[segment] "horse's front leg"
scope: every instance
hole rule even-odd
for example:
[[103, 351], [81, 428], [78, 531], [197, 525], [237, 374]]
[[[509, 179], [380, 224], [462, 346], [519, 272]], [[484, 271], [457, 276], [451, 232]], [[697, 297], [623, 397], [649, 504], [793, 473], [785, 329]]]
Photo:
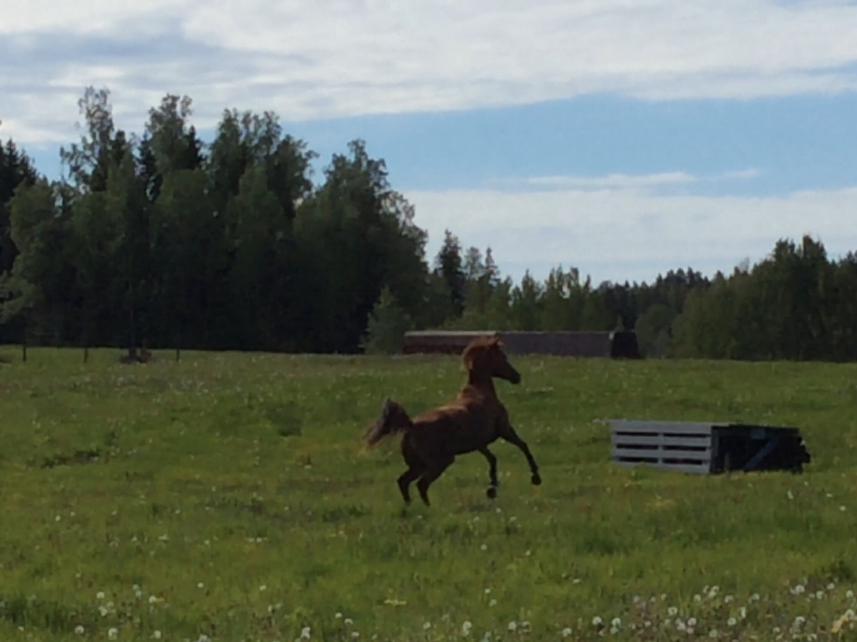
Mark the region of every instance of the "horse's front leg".
[[483, 447], [478, 450], [487, 460], [489, 464], [489, 475], [490, 485], [486, 492], [486, 493], [489, 498], [494, 499], [497, 495], [497, 488], [499, 484], [497, 477], [497, 458], [487, 447]]
[[498, 431], [501, 438], [519, 448], [525, 456], [528, 462], [531, 472], [531, 481], [533, 485], [540, 485], [542, 481], [539, 472], [538, 466], [527, 444], [516, 432], [509, 422], [507, 415], [504, 415], [499, 422]]

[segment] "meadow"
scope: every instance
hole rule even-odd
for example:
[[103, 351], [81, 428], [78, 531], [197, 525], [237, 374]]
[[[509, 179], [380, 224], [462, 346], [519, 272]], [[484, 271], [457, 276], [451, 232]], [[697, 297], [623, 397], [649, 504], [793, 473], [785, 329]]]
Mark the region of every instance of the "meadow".
[[[540, 464], [544, 485], [532, 487], [524, 457], [510, 445], [497, 443], [501, 483], [497, 500], [486, 499], [487, 463], [477, 454], [461, 457], [431, 489], [432, 507], [403, 507], [394, 479], [404, 470], [396, 442], [367, 452], [360, 438], [390, 395], [414, 414], [449, 399], [460, 386], [463, 374], [456, 357], [359, 357], [185, 352], [177, 363], [170, 352], [157, 352], [149, 365], [120, 365], [117, 350], [93, 350], [86, 365], [79, 350], [32, 349], [25, 364], [14, 347], [0, 348], [0, 640], [110, 640], [268, 641], [321, 640], [802, 640], [857, 639], [857, 364], [582, 360], [534, 357], [511, 359], [524, 377], [519, 387], [498, 382], [498, 392]], [[761, 473], [700, 477], [612, 465], [607, 418], [738, 421], [800, 427], [813, 459], [803, 474]]]

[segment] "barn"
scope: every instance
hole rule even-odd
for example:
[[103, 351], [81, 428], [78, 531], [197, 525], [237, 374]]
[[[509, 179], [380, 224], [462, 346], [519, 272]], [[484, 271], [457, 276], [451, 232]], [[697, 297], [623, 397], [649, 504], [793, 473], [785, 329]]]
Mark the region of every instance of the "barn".
[[488, 336], [499, 337], [503, 342], [507, 352], [511, 354], [540, 354], [571, 357], [630, 358], [640, 358], [640, 354], [635, 333], [625, 331], [601, 332], [570, 332], [486, 331], [444, 331], [431, 330], [406, 332], [402, 349], [405, 354], [427, 353], [460, 354], [469, 342], [475, 338]]

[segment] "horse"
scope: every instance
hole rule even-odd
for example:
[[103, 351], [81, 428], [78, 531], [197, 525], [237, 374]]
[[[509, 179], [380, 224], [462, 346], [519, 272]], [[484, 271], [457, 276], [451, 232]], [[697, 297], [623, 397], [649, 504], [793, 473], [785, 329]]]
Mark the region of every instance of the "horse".
[[522, 377], [509, 362], [498, 337], [484, 337], [473, 340], [461, 354], [467, 374], [467, 381], [454, 401], [412, 419], [401, 405], [390, 399], [385, 400], [380, 419], [366, 433], [365, 440], [370, 447], [395, 434], [404, 433], [401, 443], [401, 451], [408, 469], [396, 480], [405, 504], [411, 504], [409, 485], [416, 480], [421, 500], [429, 506], [428, 488], [453, 462], [457, 455], [473, 452], [482, 453], [489, 465], [489, 486], [486, 493], [491, 500], [496, 497], [499, 484], [497, 476], [497, 459], [487, 446], [499, 438], [511, 443], [521, 450], [528, 462], [533, 486], [541, 484], [538, 466], [527, 444], [517, 433], [510, 422], [508, 411], [498, 398], [492, 378], [502, 379], [518, 385]]

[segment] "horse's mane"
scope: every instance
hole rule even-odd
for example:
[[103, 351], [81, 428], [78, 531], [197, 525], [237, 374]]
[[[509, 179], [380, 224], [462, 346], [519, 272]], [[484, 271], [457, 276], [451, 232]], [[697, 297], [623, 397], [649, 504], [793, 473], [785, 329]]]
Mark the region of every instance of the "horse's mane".
[[462, 353], [462, 360], [465, 367], [468, 371], [472, 370], [475, 364], [475, 355], [482, 351], [497, 346], [502, 347], [502, 342], [498, 336], [489, 336], [477, 337], [470, 342]]

